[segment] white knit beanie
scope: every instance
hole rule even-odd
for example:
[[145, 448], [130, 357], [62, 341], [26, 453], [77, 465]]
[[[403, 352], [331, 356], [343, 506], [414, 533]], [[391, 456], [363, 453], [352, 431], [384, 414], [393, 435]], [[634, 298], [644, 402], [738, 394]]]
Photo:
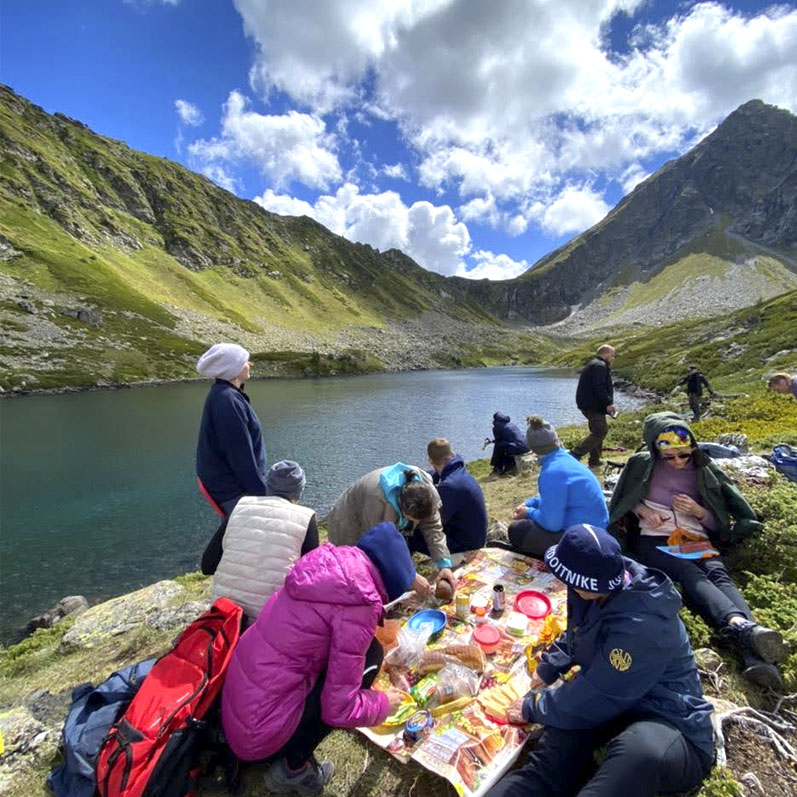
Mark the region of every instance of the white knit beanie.
[[220, 343], [214, 345], [203, 354], [199, 359], [196, 367], [201, 376], [229, 380], [235, 379], [240, 373], [249, 359], [249, 352], [240, 345], [232, 343]]

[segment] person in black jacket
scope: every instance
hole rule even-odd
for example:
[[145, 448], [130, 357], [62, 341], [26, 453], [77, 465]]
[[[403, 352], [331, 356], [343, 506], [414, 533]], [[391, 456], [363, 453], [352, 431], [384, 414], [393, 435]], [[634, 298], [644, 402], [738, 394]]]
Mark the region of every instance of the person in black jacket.
[[499, 475], [516, 469], [515, 456], [528, 453], [528, 447], [524, 436], [516, 424], [511, 423], [511, 417], [497, 411], [493, 416], [493, 440], [486, 439], [485, 444], [493, 442], [494, 448], [491, 460], [492, 469], [492, 475]]
[[222, 343], [213, 346], [201, 356], [197, 364], [197, 371], [203, 376], [216, 378], [204, 403], [196, 455], [196, 473], [213, 499], [229, 517], [241, 495], [266, 495], [266, 453], [259, 419], [250, 405], [250, 400], [244, 391], [244, 384], [250, 377], [249, 353], [238, 344]]
[[701, 414], [700, 399], [703, 394], [703, 386], [707, 389], [712, 397], [716, 395], [705, 376], [699, 371], [696, 365], [689, 365], [687, 375], [682, 378], [676, 385], [676, 389], [682, 385], [686, 385], [687, 395], [690, 408], [693, 414], [692, 422], [700, 420]]
[[[507, 708], [507, 720], [513, 724], [540, 723], [545, 729], [526, 765], [509, 774], [488, 792], [488, 797], [618, 797], [652, 797], [656, 794], [691, 791], [710, 773], [714, 749], [710, 704], [705, 700], [689, 640], [678, 613], [682, 600], [670, 580], [660, 571], [647, 568], [622, 556], [619, 543], [603, 529], [582, 523], [569, 528], [544, 557], [550, 572], [568, 587], [567, 630], [548, 650], [532, 675], [531, 692]], [[577, 665], [581, 670], [555, 689], [548, 689]], [[596, 768], [593, 756], [596, 748], [606, 745], [602, 762]]]
[[605, 343], [597, 351], [597, 356], [588, 363], [580, 374], [576, 394], [576, 403], [578, 408], [588, 421], [589, 433], [570, 453], [580, 461], [585, 454], [589, 455], [588, 463], [590, 467], [600, 466], [603, 441], [609, 431], [605, 415], [612, 415], [615, 410], [611, 368], [610, 364], [615, 359], [615, 348]]

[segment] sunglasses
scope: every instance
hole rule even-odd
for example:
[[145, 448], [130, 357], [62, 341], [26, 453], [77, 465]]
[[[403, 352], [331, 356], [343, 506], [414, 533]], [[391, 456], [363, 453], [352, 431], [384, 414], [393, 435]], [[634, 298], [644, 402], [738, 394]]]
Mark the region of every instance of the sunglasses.
[[692, 453], [677, 453], [679, 454], [665, 455], [661, 455], [662, 460], [686, 460], [691, 459]]

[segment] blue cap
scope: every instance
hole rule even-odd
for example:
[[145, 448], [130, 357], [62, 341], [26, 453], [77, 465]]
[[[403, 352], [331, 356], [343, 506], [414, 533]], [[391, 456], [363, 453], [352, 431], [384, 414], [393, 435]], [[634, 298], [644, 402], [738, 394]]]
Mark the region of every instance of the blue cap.
[[544, 555], [544, 560], [552, 573], [561, 581], [571, 587], [592, 593], [607, 593], [623, 588], [625, 567], [620, 546], [617, 540], [603, 529], [587, 524], [579, 524], [570, 527], [565, 530], [557, 545], [550, 547]]
[[409, 589], [416, 576], [416, 571], [406, 541], [393, 523], [383, 522], [374, 526], [360, 538], [357, 545], [369, 558], [377, 568], [390, 601], [393, 601]]

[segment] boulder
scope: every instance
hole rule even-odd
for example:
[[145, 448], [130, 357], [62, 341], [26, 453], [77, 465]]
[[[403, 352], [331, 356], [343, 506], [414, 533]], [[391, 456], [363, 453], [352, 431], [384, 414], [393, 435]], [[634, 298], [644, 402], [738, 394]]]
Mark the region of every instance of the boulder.
[[111, 637], [126, 633], [139, 627], [150, 618], [171, 605], [176, 598], [185, 592], [185, 587], [171, 580], [164, 580], [132, 593], [115, 598], [95, 606], [84, 612], [64, 635], [60, 644], [64, 651], [78, 649], [91, 648]]
[[181, 630], [195, 620], [200, 615], [210, 607], [210, 601], [192, 601], [181, 605], [168, 607], [160, 611], [154, 612], [147, 616], [145, 622], [147, 626], [159, 631], [172, 630]]
[[25, 707], [18, 706], [6, 711], [0, 712], [0, 736], [3, 740], [3, 751], [0, 757], [0, 794], [20, 794], [15, 788], [15, 783], [23, 773], [29, 772], [54, 756], [58, 743], [63, 716], [54, 724], [49, 726], [40, 721]]
[[68, 616], [83, 613], [90, 607], [85, 597], [81, 596], [68, 596], [63, 598], [52, 607], [45, 612], [29, 620], [27, 626], [27, 631], [31, 633], [39, 628], [49, 628], [56, 624]]

